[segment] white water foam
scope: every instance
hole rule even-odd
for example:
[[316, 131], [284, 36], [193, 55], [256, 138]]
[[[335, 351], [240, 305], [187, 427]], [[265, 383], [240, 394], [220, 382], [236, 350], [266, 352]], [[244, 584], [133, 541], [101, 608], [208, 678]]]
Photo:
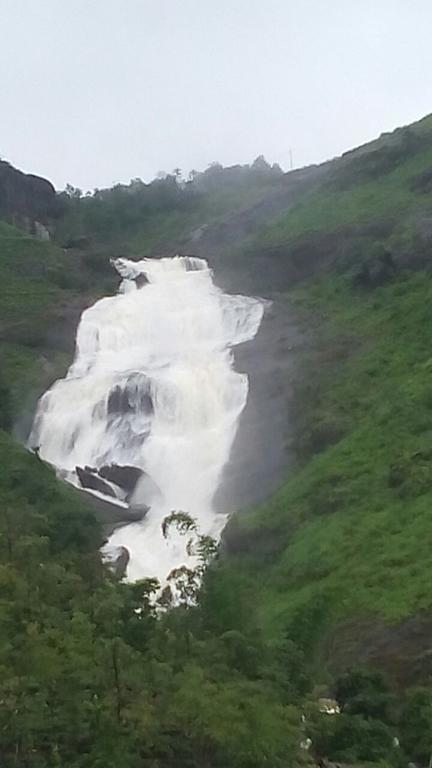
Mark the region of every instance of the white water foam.
[[38, 446], [41, 458], [53, 464], [68, 481], [80, 486], [75, 467], [99, 468], [110, 464], [139, 467], [145, 473], [135, 490], [131, 503], [150, 504], [150, 510], [143, 522], [126, 525], [113, 532], [109, 544], [126, 546], [130, 555], [127, 577], [132, 580], [152, 575], [164, 581], [171, 570], [188, 561], [184, 540], [177, 536], [164, 540], [161, 530], [162, 519], [173, 510], [184, 510], [197, 519], [200, 532], [218, 538], [227, 518], [213, 511], [212, 500], [230, 453], [240, 415], [246, 403], [248, 388], [247, 376], [234, 371], [231, 347], [255, 337], [262, 318], [264, 305], [259, 299], [224, 294], [213, 282], [212, 273], [204, 259], [176, 257], [136, 261], [118, 259], [112, 262], [123, 279], [118, 295], [100, 300], [83, 313], [77, 333], [75, 359], [65, 379], [59, 380], [41, 398], [29, 442], [29, 446]]

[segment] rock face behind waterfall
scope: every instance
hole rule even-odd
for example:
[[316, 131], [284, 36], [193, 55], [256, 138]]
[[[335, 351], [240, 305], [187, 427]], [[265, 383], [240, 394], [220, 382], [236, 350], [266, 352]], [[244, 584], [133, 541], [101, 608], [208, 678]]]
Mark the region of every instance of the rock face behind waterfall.
[[108, 414], [112, 416], [122, 415], [139, 411], [147, 415], [151, 415], [154, 410], [150, 392], [150, 383], [147, 377], [141, 373], [134, 373], [129, 376], [123, 386], [117, 385], [110, 390], [108, 397], [107, 406]]

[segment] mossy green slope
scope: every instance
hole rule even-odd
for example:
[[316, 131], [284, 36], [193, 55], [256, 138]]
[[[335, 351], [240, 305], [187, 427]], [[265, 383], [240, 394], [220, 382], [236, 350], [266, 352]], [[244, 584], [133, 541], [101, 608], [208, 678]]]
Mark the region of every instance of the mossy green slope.
[[432, 199], [427, 180], [432, 167], [432, 120], [428, 119], [392, 138], [397, 150], [383, 170], [376, 159], [366, 175], [349, 157], [339, 162], [326, 184], [265, 228], [244, 250], [265, 260], [266, 249], [277, 247], [280, 261], [292, 259], [293, 247], [303, 246], [306, 254], [312, 232], [319, 255], [319, 237], [333, 236], [334, 248], [331, 261], [284, 294], [315, 338], [315, 351], [303, 354], [302, 387], [291, 406], [297, 413], [294, 441], [299, 460], [297, 467], [273, 499], [240, 515], [234, 524], [246, 543], [240, 554], [228, 556], [221, 568], [226, 580], [241, 577], [256, 596], [263, 628], [273, 637], [289, 627], [296, 637], [303, 632], [302, 642], [314, 645], [319, 656], [329, 636], [344, 623], [364, 619], [371, 627], [376, 620], [395, 624], [408, 617], [428, 614], [432, 606], [429, 575], [432, 526], [432, 277], [429, 267], [430, 241], [417, 235], [417, 222], [427, 222], [432, 215]]
[[401, 279], [366, 296], [352, 289], [344, 282], [321, 284], [290, 297], [312, 308], [329, 319], [321, 331], [323, 348], [335, 343], [339, 335], [352, 334], [352, 348], [346, 360], [328, 364], [318, 358], [307, 373], [317, 381], [312, 404], [298, 436], [309, 444], [326, 429], [334, 443], [309, 458], [273, 499], [241, 518], [246, 528], [257, 527], [268, 533], [277, 530], [279, 551], [276, 562], [263, 562], [259, 577], [263, 590], [263, 611], [267, 620], [285, 621], [292, 610], [318, 592], [328, 594], [335, 618], [374, 610], [393, 620], [432, 604], [429, 585], [430, 541], [432, 530], [432, 412], [431, 380], [432, 278], [424, 273]]
[[257, 248], [290, 242], [313, 233], [327, 233], [339, 228], [370, 223], [378, 218], [395, 220], [400, 217], [406, 222], [422, 213], [430, 210], [432, 189], [427, 174], [432, 168], [432, 115], [412, 126], [397, 130], [392, 134], [352, 152], [335, 161], [323, 186], [313, 191], [285, 214], [272, 221], [262, 230], [256, 244]]
[[[10, 421], [14, 421], [26, 407], [27, 396], [32, 395], [36, 396], [57, 377], [63, 374], [71, 357], [75, 329], [73, 323], [78, 321], [79, 311], [112, 286], [103, 277], [97, 280], [80, 255], [69, 254], [57, 245], [29, 235], [24, 231], [0, 221], [0, 381], [9, 393]], [[67, 315], [75, 304], [77, 309], [69, 322]], [[62, 322], [65, 327], [64, 339], [59, 332]]]

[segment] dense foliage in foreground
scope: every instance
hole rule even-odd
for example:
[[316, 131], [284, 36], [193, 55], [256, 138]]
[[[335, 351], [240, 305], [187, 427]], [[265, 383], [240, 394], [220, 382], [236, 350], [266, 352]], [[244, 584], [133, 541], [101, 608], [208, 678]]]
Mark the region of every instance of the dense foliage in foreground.
[[3, 766], [125, 766], [253, 766], [286, 764], [297, 748], [298, 716], [286, 703], [282, 685], [282, 669], [265, 670], [266, 656], [258, 632], [252, 643], [243, 633], [219, 617], [212, 633], [205, 626], [203, 609], [179, 609], [158, 620], [148, 601], [152, 583], [122, 584], [105, 572], [97, 553], [98, 529], [92, 517], [73, 492], [58, 485], [49, 469], [1, 434], [0, 561], [1, 600], [0, 609], [0, 761]]
[[[427, 735], [432, 724], [430, 695], [425, 689], [406, 696], [402, 705], [377, 675], [359, 673], [341, 678], [335, 691], [344, 713], [334, 717], [320, 712], [302, 645], [288, 632], [266, 642], [256, 620], [254, 594], [236, 581], [219, 578], [217, 562], [207, 575], [199, 606], [181, 606], [157, 617], [150, 598], [155, 586], [150, 580], [130, 585], [120, 582], [103, 567], [97, 554], [98, 526], [72, 490], [59, 487], [50, 470], [1, 433], [0, 520], [0, 673], [0, 758], [2, 766], [90, 768], [226, 768], [256, 768], [295, 765], [309, 761], [299, 744], [311, 737], [316, 758], [329, 754], [340, 759], [373, 761], [384, 758], [392, 765], [400, 766], [404, 753], [424, 759], [429, 747]], [[402, 739], [402, 749], [393, 745], [395, 733]]]

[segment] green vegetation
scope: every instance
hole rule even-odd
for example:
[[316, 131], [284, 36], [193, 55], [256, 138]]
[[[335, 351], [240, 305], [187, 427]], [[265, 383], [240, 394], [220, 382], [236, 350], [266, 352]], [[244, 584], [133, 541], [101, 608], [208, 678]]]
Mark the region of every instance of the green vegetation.
[[[207, 571], [197, 600], [198, 575], [214, 553], [213, 541], [200, 536], [187, 513], [174, 512], [165, 522], [164, 536], [172, 523], [183, 528], [201, 562], [196, 573], [181, 568], [170, 576], [184, 602], [173, 608], [173, 594], [165, 589], [160, 600], [169, 610], [157, 614], [153, 581], [123, 584], [100, 561], [101, 531], [83, 497], [57, 481], [50, 469], [15, 443], [10, 433], [25, 402], [64, 370], [72, 354], [58, 330], [71, 307], [80, 308], [112, 287], [107, 257], [123, 253], [138, 256], [175, 247], [195, 228], [220, 221], [276, 192], [281, 173], [257, 160], [253, 167], [214, 168], [181, 182], [178, 172], [146, 185], [139, 180], [86, 196], [70, 187], [61, 197], [54, 244], [40, 241], [0, 221], [0, 763], [7, 768], [254, 768], [314, 765], [326, 758], [360, 766], [427, 766], [432, 752], [432, 699], [428, 640], [432, 624], [429, 566], [432, 529], [432, 275], [429, 264], [432, 241], [432, 121], [431, 117], [338, 159], [302, 199], [237, 248], [232, 258], [253, 275], [258, 258], [265, 266], [256, 274], [291, 305], [314, 342], [298, 357], [302, 375], [292, 405], [297, 466], [274, 497], [231, 521], [243, 544], [239, 552], [216, 556]], [[335, 697], [342, 711], [336, 716], [322, 712], [321, 696]], [[266, 275], [266, 258], [274, 271]]]
[[[226, 562], [227, 572], [243, 571], [256, 592], [263, 628], [271, 634], [290, 623], [298, 625], [300, 616], [311, 614], [321, 650], [325, 636], [342, 623], [362, 617], [371, 628], [375, 615], [393, 622], [431, 608], [428, 571], [432, 492], [432, 403], [430, 393], [432, 311], [432, 278], [428, 265], [431, 242], [416, 232], [417, 221], [428, 221], [432, 211], [432, 197], [416, 183], [432, 165], [432, 120], [428, 117], [415, 126], [399, 131], [337, 162], [324, 185], [266, 228], [255, 243], [277, 243], [282, 259], [290, 259], [303, 240], [306, 255], [312, 230], [330, 233], [334, 251], [330, 268], [284, 294], [315, 337], [314, 351], [304, 355], [301, 387], [292, 408], [297, 412], [295, 442], [299, 465], [296, 472], [272, 499], [234, 521], [248, 541], [260, 542], [261, 557], [254, 550]], [[313, 606], [325, 604], [325, 619], [320, 627]], [[359, 632], [354, 620], [352, 634]]]
[[[432, 312], [432, 277], [423, 273], [401, 278], [369, 294], [352, 288], [345, 279], [326, 279], [310, 288], [295, 291], [290, 300], [318, 315], [323, 356], [305, 363], [305, 381], [311, 380], [308, 405], [298, 422], [298, 447], [302, 466], [271, 501], [239, 518], [249, 536], [258, 529], [267, 539], [277, 541], [277, 556], [260, 565], [257, 588], [265, 622], [286, 623], [297, 609], [325, 595], [327, 622], [375, 612], [391, 620], [431, 607], [428, 572], [432, 493], [432, 402], [430, 393]], [[324, 360], [330, 350], [334, 353], [330, 363]]]
[[102, 567], [97, 550], [100, 540], [98, 526], [75, 492], [57, 483], [48, 467], [16, 445], [5, 433], [0, 433], [0, 577], [2, 597], [0, 615], [1, 723], [0, 756], [2, 766], [29, 766], [37, 768], [56, 766], [123, 768], [170, 766], [245, 766], [285, 765], [298, 751], [298, 712], [285, 705], [278, 682], [265, 672], [266, 655], [258, 633], [252, 645], [241, 631], [220, 627], [220, 634], [208, 634], [203, 613], [197, 608], [177, 608], [158, 620], [148, 598], [155, 589], [152, 582], [123, 585]]
[[279, 244], [316, 233], [332, 232], [336, 229], [368, 224], [376, 220], [395, 220], [402, 215], [404, 222], [409, 221], [412, 214], [416, 217], [430, 210], [432, 186], [427, 183], [428, 173], [432, 171], [432, 118], [428, 118], [416, 126], [396, 132], [393, 136], [393, 144], [388, 148], [386, 144], [374, 150], [372, 146], [366, 151], [349, 154], [335, 163], [334, 170], [330, 171], [325, 185], [313, 191], [294, 207], [264, 228], [257, 241], [257, 247]]
[[[7, 412], [0, 419], [1, 426], [10, 426], [25, 408], [29, 396], [36, 397], [57, 377], [63, 374], [71, 355], [74, 315], [69, 320], [67, 307], [84, 306], [112, 287], [112, 282], [102, 278], [95, 280], [94, 272], [81, 256], [67, 254], [55, 244], [40, 240], [13, 226], [0, 221], [0, 384], [3, 394], [0, 413]], [[103, 262], [108, 263], [106, 255]], [[79, 315], [76, 311], [76, 323]]]
[[[156, 585], [150, 580], [128, 585], [115, 578], [101, 565], [97, 550], [99, 529], [74, 491], [58, 484], [49, 469], [2, 433], [0, 437], [0, 578], [2, 599], [0, 613], [1, 725], [0, 754], [2, 766], [109, 768], [239, 767], [252, 768], [304, 765], [305, 757], [299, 742], [312, 738], [313, 755], [374, 762], [383, 759], [386, 765], [400, 766], [408, 753], [423, 761], [427, 755], [431, 705], [428, 690], [413, 691], [401, 704], [378, 676], [362, 673], [340, 679], [336, 689], [344, 712], [335, 718], [322, 714], [312, 691], [306, 658], [291, 638], [281, 637], [277, 643], [265, 641], [256, 620], [254, 595], [218, 577], [218, 568], [211, 569], [198, 605], [184, 604], [157, 617], [151, 599]], [[166, 522], [183, 524], [187, 516], [175, 514]], [[397, 732], [403, 745], [396, 750], [392, 742]], [[204, 545], [206, 559], [210, 544], [198, 537], [198, 545]], [[195, 532], [188, 523], [184, 533]]]
[[162, 244], [167, 248], [175, 248], [184, 237], [202, 225], [216, 222], [226, 214], [258, 201], [278, 186], [282, 172], [278, 166], [269, 166], [261, 156], [252, 165], [236, 166], [225, 168], [214, 162], [204, 173], [192, 172], [187, 180], [182, 179], [180, 169], [176, 169], [170, 174], [164, 174], [147, 185], [138, 178], [131, 181], [129, 185], [116, 184], [112, 189], [95, 190], [83, 196], [81, 190], [68, 186], [65, 192], [60, 195], [64, 208], [63, 217], [56, 223], [56, 241], [69, 245], [77, 244], [81, 247], [91, 247], [101, 242], [112, 252], [130, 253], [136, 256], [151, 255], [154, 249], [159, 250]]

